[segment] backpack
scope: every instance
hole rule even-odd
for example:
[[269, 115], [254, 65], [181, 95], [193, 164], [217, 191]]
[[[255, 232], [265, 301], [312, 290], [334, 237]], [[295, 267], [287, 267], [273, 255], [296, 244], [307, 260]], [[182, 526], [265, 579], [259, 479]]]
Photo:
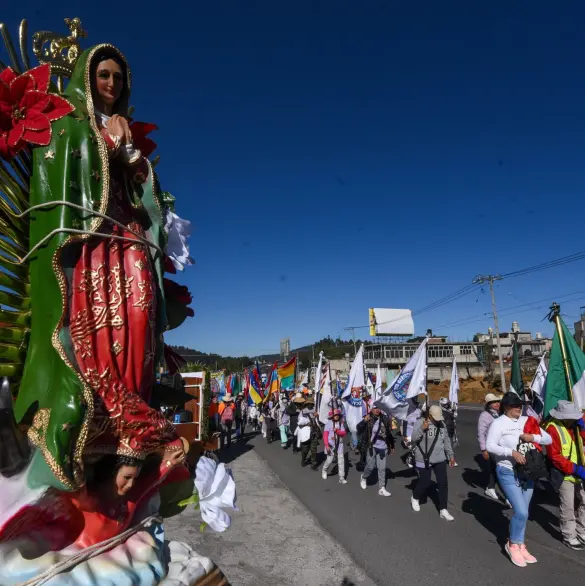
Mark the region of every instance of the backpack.
[[228, 424], [228, 425], [232, 423], [234, 414], [234, 408], [230, 405], [229, 407], [227, 404], [221, 415], [221, 423]]
[[525, 465], [516, 464], [515, 468], [518, 478], [521, 482], [536, 481], [542, 479], [548, 479], [549, 475], [549, 469], [544, 454], [539, 450], [530, 442], [518, 442], [517, 451], [525, 457], [526, 461]]

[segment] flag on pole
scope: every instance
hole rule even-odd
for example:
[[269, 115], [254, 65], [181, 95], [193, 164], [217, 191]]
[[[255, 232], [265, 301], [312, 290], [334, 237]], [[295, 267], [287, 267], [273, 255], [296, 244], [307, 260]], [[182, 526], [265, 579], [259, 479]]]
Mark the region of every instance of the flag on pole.
[[415, 353], [400, 372], [386, 389], [380, 401], [381, 408], [390, 416], [393, 416], [400, 420], [404, 420], [408, 413], [408, 399], [416, 397], [420, 394], [426, 394], [427, 364], [427, 349], [428, 337], [421, 344]]
[[278, 364], [279, 363], [275, 362], [269, 375], [268, 376], [266, 385], [265, 390], [265, 401], [269, 400], [271, 395], [279, 390]]
[[367, 372], [366, 379], [366, 389], [369, 396], [373, 398], [374, 397], [375, 389], [374, 384], [372, 381], [371, 374]]
[[305, 383], [308, 387], [309, 379], [309, 370], [307, 369], [302, 372], [298, 386], [298, 388], [301, 388]]
[[324, 355], [323, 351], [320, 351], [319, 356], [319, 360], [317, 368], [315, 372], [315, 383], [314, 392], [316, 396], [321, 390], [320, 382], [321, 382], [323, 363]]
[[295, 375], [297, 358], [295, 356], [288, 362], [278, 369], [278, 377], [280, 381], [280, 388], [284, 390], [293, 390], [295, 383]]
[[331, 378], [329, 365], [327, 365], [326, 371], [321, 378], [322, 385], [320, 395], [321, 395], [320, 404], [318, 408], [319, 415], [319, 419], [323, 425], [327, 423], [329, 411], [333, 408], [330, 404], [332, 402], [331, 385]]
[[260, 374], [256, 366], [252, 371], [249, 376], [249, 395], [253, 402], [257, 405], [263, 401], [263, 394], [261, 384]]
[[458, 404], [459, 380], [456, 359], [453, 355], [452, 371], [452, 375], [450, 384], [449, 395], [449, 400], [453, 406]]
[[339, 373], [336, 373], [336, 387], [337, 397], [340, 398], [341, 398], [342, 395], [344, 390], [340, 379], [339, 377]]
[[524, 385], [521, 372], [517, 343], [513, 343], [512, 360], [512, 364], [510, 384], [510, 391], [515, 393], [519, 397], [523, 400], [525, 396], [524, 389]]
[[381, 367], [379, 363], [377, 367], [376, 378], [376, 382], [374, 392], [373, 402], [374, 402], [380, 399], [382, 395], [382, 380]]
[[547, 376], [548, 369], [547, 368], [545, 359], [546, 353], [542, 357], [530, 386], [532, 394], [532, 408], [538, 417], [541, 418], [544, 410], [545, 398], [546, 394]]
[[[561, 331], [556, 330], [553, 339], [547, 375], [543, 417], [547, 417], [551, 409], [556, 408], [558, 400], [573, 400], [577, 405], [579, 409], [585, 409], [585, 355], [570, 333], [564, 322], [559, 318], [561, 326]], [[568, 388], [561, 349], [561, 335], [563, 340], [567, 355], [568, 368], [572, 387], [572, 398]]]
[[362, 419], [362, 390], [365, 385], [364, 374], [364, 365], [363, 356], [364, 346], [362, 344], [356, 355], [351, 368], [347, 385], [341, 397], [345, 400], [346, 421], [351, 432], [355, 432], [358, 424]]
[[[323, 400], [327, 387], [330, 393], [330, 370], [329, 363], [325, 357], [323, 357], [322, 365], [320, 373], [318, 392], [315, 398], [316, 404], [316, 409], [319, 410], [323, 401]], [[327, 403], [328, 403], [330, 399], [327, 399]]]

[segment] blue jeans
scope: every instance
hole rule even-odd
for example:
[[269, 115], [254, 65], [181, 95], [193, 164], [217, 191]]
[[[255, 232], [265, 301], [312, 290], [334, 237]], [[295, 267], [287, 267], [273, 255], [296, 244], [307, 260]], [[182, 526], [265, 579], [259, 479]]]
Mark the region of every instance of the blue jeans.
[[513, 470], [497, 465], [496, 470], [500, 486], [511, 505], [514, 513], [510, 522], [510, 534], [509, 541], [513, 544], [523, 544], [525, 539], [525, 531], [528, 518], [529, 506], [533, 493], [534, 487], [534, 483], [530, 481], [521, 486], [519, 483]]

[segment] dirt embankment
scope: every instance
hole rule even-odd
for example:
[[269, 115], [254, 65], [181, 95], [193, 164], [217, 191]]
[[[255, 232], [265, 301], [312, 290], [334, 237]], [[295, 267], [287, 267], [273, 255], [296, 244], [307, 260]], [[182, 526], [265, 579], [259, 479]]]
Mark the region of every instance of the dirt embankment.
[[[459, 403], [483, 403], [487, 393], [494, 393], [498, 394], [500, 391], [500, 384], [493, 385], [491, 378], [485, 377], [475, 377], [477, 378], [460, 379]], [[444, 380], [437, 384], [429, 384], [427, 388], [430, 399], [435, 402], [442, 397], [448, 397], [449, 394], [450, 380]], [[523, 377], [525, 386], [531, 382], [531, 378]], [[505, 373], [507, 384], [509, 384], [510, 378], [510, 371]]]

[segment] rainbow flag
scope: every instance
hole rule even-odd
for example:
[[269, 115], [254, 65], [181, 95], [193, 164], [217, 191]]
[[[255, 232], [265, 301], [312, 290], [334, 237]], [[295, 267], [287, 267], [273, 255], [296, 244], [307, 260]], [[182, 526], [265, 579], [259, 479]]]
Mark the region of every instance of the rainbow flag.
[[275, 362], [269, 375], [268, 374], [267, 382], [265, 390], [265, 402], [269, 399], [272, 393], [279, 391], [279, 385], [278, 368], [278, 364], [279, 363]]
[[280, 381], [280, 388], [284, 390], [293, 390], [295, 386], [295, 380], [296, 364], [297, 358], [293, 357], [291, 360], [278, 369], [278, 377]]

